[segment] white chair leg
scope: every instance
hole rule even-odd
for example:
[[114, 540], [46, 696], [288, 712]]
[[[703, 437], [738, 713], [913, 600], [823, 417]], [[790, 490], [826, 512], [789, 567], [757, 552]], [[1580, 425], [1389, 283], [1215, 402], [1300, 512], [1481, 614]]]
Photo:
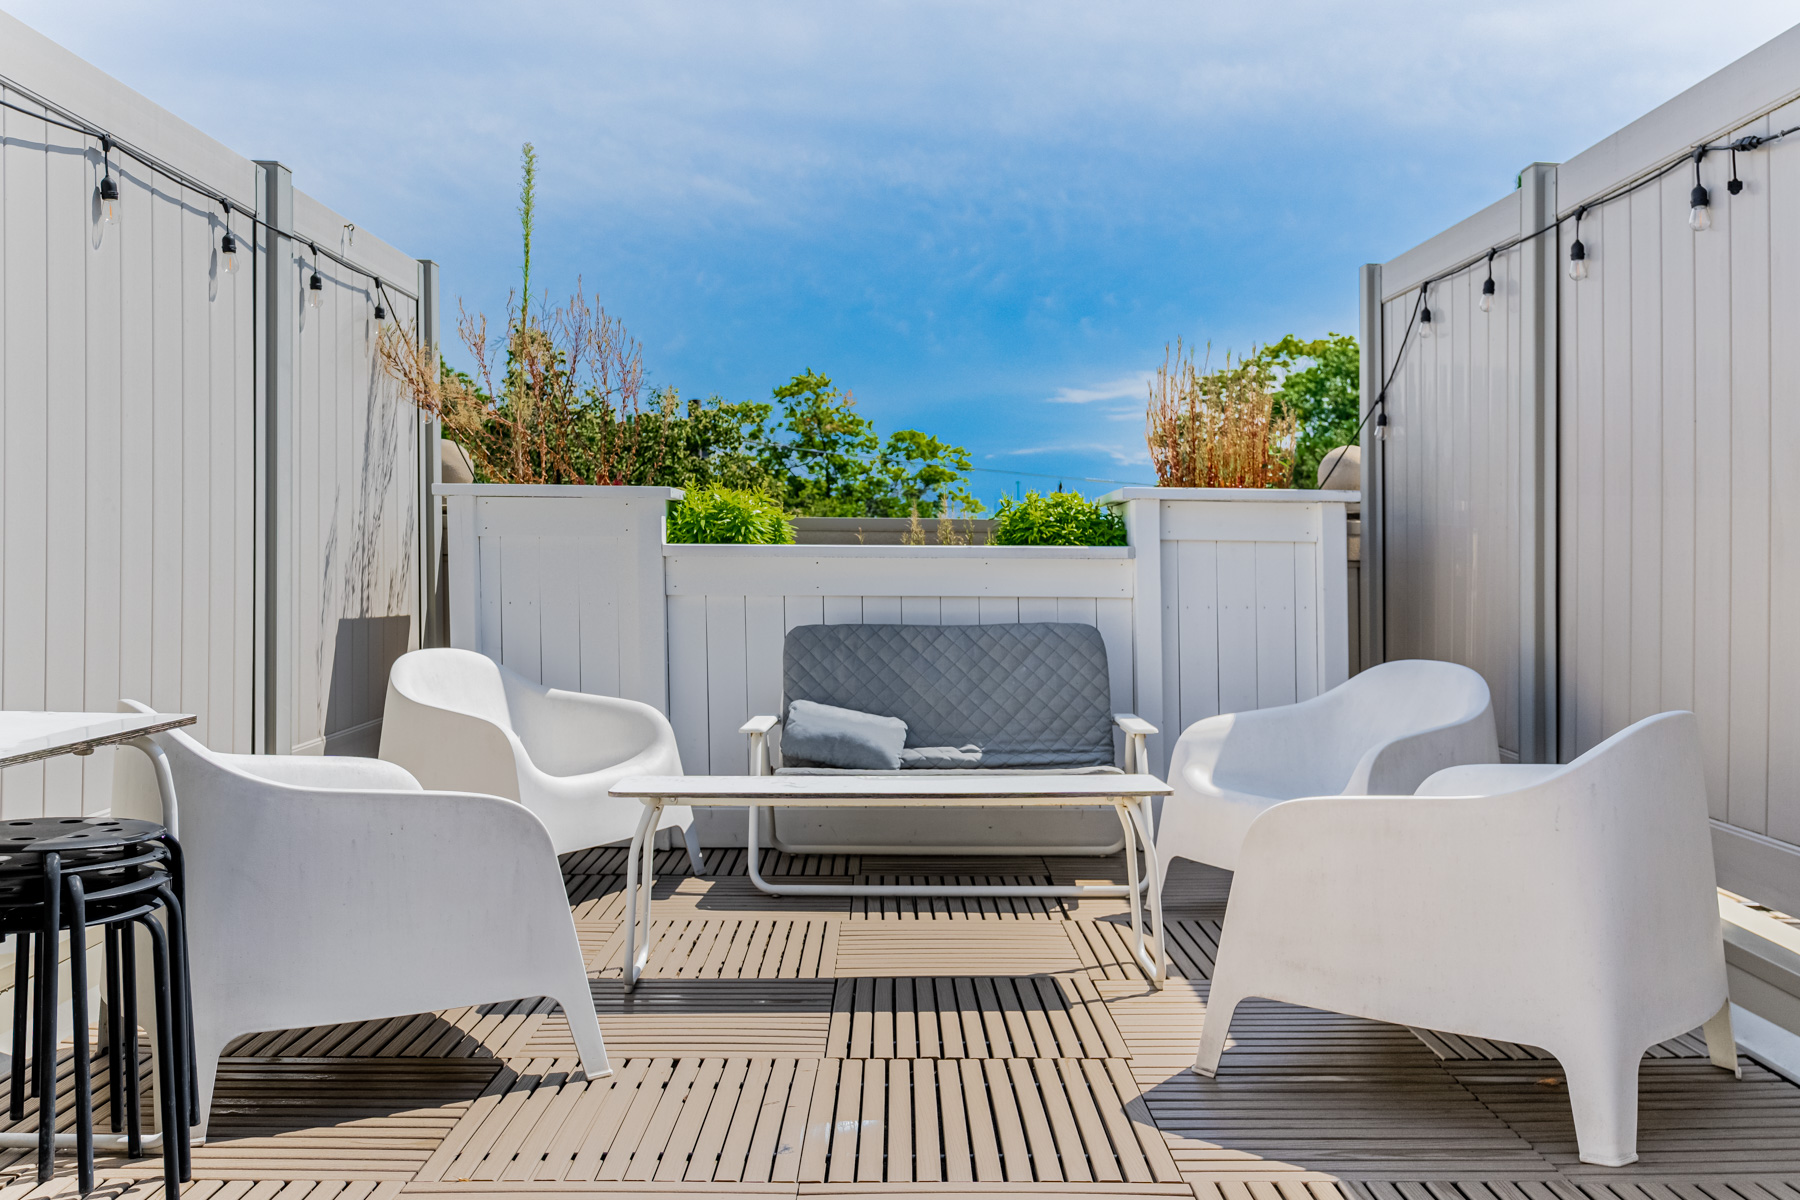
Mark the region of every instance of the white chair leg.
[[705, 875], [705, 861], [697, 830], [697, 821], [693, 821], [685, 828], [683, 833], [692, 872], [697, 878]]
[[580, 978], [563, 985], [552, 998], [560, 1005], [568, 1021], [583, 1069], [589, 1081], [609, 1077], [612, 1073], [585, 971], [580, 971]]
[[1558, 1056], [1566, 1077], [1581, 1162], [1617, 1168], [1637, 1160], [1638, 1073], [1643, 1051], [1632, 1052], [1598, 1047]]
[[1711, 1062], [1716, 1066], [1732, 1072], [1738, 1079], [1743, 1078], [1732, 1027], [1730, 1002], [1728, 998], [1715, 1015], [1707, 1021], [1704, 1027], [1704, 1034]]
[[1220, 987], [1219, 982], [1215, 977], [1207, 1001], [1200, 1045], [1192, 1070], [1197, 1074], [1215, 1077], [1225, 1047], [1233, 1014], [1237, 1006], [1245, 997], [1245, 993], [1228, 991]]

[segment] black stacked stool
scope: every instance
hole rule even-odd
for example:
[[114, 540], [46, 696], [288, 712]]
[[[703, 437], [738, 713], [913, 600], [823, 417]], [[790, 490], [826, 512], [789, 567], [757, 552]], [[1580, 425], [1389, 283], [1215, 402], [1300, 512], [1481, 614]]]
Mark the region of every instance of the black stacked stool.
[[87, 990], [87, 929], [104, 925], [111, 1130], [125, 1133], [128, 1157], [143, 1156], [137, 1008], [137, 928], [149, 937], [154, 972], [159, 1106], [165, 1190], [173, 1198], [190, 1174], [190, 1128], [197, 1116], [197, 1087], [194, 1067], [179, 846], [161, 825], [145, 821], [96, 817], [0, 820], [0, 937], [15, 937], [15, 984], [10, 1113], [14, 1121], [24, 1118], [27, 1076], [38, 1100], [38, 1176], [40, 1183], [53, 1177], [56, 1123], [59, 933], [67, 930], [71, 940], [71, 984], [74, 1033], [75, 1116], [79, 1190], [85, 1196], [94, 1186], [94, 1140]]

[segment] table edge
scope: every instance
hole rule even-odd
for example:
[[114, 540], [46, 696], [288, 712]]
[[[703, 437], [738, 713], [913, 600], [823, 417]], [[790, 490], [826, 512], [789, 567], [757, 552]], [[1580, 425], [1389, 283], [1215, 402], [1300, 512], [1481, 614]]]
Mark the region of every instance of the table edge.
[[[90, 753], [97, 748], [129, 742], [148, 735], [195, 724], [197, 720], [197, 714], [169, 714], [167, 720], [139, 728], [97, 738], [78, 741], [0, 759], [0, 769], [70, 754]], [[129, 716], [134, 714], [122, 713], [118, 716]]]

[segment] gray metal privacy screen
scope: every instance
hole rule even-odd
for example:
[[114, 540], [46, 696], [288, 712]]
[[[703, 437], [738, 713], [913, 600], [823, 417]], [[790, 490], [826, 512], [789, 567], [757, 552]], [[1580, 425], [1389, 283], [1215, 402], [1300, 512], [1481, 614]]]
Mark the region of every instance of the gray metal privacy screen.
[[[121, 695], [200, 717], [194, 733], [217, 750], [373, 751], [390, 660], [418, 641], [424, 588], [421, 449], [430, 439], [412, 407], [375, 368], [374, 275], [386, 280], [390, 320], [431, 323], [417, 303], [430, 281], [424, 267], [293, 188], [285, 167], [243, 158], [1, 13], [0, 96], [29, 113], [0, 108], [0, 528], [0, 707], [113, 710]], [[111, 758], [107, 754], [9, 770], [0, 779], [0, 815], [12, 817], [109, 805]], [[223, 210], [210, 190], [256, 212], [291, 236], [267, 236], [238, 214], [231, 223], [241, 250], [236, 274], [222, 269]], [[321, 305], [309, 309], [300, 295], [313, 261], [312, 242], [357, 264], [354, 271], [320, 257]], [[105, 167], [97, 138], [43, 118], [110, 133], [168, 167], [157, 170], [115, 147]], [[107, 223], [96, 198], [103, 171], [120, 189], [116, 223]]]
[[[1736, 156], [1742, 191], [1729, 193], [1730, 155], [1712, 152], [1700, 167], [1711, 192], [1713, 227], [1698, 233], [1688, 227], [1692, 148], [1800, 125], [1800, 29], [1793, 29], [1566, 163], [1528, 166], [1513, 194], [1388, 263], [1363, 268], [1364, 398], [1373, 401], [1382, 371], [1393, 369], [1385, 439], [1365, 435], [1365, 648], [1374, 661], [1416, 656], [1456, 660], [1481, 671], [1492, 686], [1504, 749], [1526, 761], [1568, 761], [1635, 720], [1669, 708], [1695, 710], [1702, 726], [1720, 884], [1791, 912], [1800, 908], [1800, 624], [1791, 616], [1800, 587], [1800, 155], [1800, 136]], [[1580, 229], [1589, 275], [1577, 282], [1567, 272], [1577, 206], [1586, 205]], [[1478, 307], [1490, 248], [1548, 229], [1493, 258], [1493, 311]], [[1434, 319], [1423, 339], [1416, 319], [1422, 283]]]

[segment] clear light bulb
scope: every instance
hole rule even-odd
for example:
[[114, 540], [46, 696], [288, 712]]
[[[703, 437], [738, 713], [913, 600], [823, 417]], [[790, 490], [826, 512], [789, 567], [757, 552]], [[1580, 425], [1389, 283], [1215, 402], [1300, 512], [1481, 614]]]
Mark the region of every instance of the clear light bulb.
[[1703, 186], [1695, 185], [1690, 194], [1690, 213], [1688, 222], [1692, 231], [1701, 232], [1711, 228], [1710, 196], [1707, 189]]
[[101, 201], [104, 222], [109, 225], [117, 224], [118, 217], [119, 190], [109, 174], [104, 176], [99, 185], [98, 194]]
[[1569, 258], [1568, 275], [1571, 280], [1578, 281], [1588, 278], [1588, 269], [1584, 244], [1577, 238], [1571, 245]]
[[238, 272], [237, 241], [229, 232], [223, 236], [220, 246], [221, 264], [225, 274], [234, 275]]
[[309, 308], [316, 309], [321, 306], [323, 294], [323, 285], [321, 277], [316, 272], [312, 274], [308, 287], [307, 303]]
[[1492, 312], [1496, 291], [1495, 283], [1491, 278], [1485, 280], [1479, 302], [1480, 309], [1484, 314]]

